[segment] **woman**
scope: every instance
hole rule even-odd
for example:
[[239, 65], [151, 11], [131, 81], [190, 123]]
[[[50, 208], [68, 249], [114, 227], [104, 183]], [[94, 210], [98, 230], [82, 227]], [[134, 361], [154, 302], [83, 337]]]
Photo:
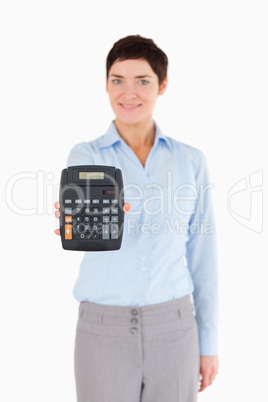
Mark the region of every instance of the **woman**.
[[[200, 392], [212, 383], [218, 371], [217, 342], [217, 292], [218, 284], [216, 263], [215, 230], [211, 199], [211, 191], [205, 159], [200, 151], [164, 135], [153, 119], [153, 112], [157, 98], [166, 92], [168, 56], [151, 41], [138, 35], [126, 37], [116, 42], [107, 57], [106, 88], [115, 117], [106, 134], [93, 141], [76, 145], [69, 155], [68, 166], [94, 164], [115, 166], [121, 169], [123, 174], [126, 203], [124, 207], [126, 214], [121, 250], [85, 254], [73, 295], [80, 302], [75, 347], [75, 371], [78, 402], [193, 402], [197, 400], [198, 382], [201, 378]], [[59, 202], [54, 205], [59, 210]]]

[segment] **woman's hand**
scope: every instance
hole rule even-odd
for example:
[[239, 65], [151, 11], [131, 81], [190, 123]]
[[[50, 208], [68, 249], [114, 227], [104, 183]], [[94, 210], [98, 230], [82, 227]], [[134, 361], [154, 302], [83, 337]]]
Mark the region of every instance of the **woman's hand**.
[[[60, 204], [57, 200], [57, 202], [55, 202], [54, 206], [56, 210], [55, 212], [55, 216], [56, 218], [60, 218]], [[132, 206], [128, 203], [124, 203], [124, 205], [123, 209], [126, 214], [130, 209], [131, 207]], [[55, 234], [60, 236], [60, 229], [58, 228], [54, 230], [54, 232]]]
[[201, 382], [199, 392], [201, 392], [207, 388], [207, 387], [213, 383], [218, 372], [219, 363], [218, 361], [218, 357], [219, 356], [216, 355], [212, 356], [200, 356], [200, 366]]

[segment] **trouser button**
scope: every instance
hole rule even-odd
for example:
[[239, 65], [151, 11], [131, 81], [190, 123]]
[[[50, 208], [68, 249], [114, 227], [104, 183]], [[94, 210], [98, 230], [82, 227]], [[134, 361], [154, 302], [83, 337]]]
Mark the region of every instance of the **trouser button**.
[[138, 310], [136, 309], [132, 309], [131, 313], [133, 314], [131, 315], [138, 315]]
[[136, 327], [132, 327], [130, 330], [130, 332], [134, 335], [138, 333], [138, 329]]
[[132, 324], [137, 324], [138, 323], [138, 319], [136, 318], [132, 318], [131, 321]]

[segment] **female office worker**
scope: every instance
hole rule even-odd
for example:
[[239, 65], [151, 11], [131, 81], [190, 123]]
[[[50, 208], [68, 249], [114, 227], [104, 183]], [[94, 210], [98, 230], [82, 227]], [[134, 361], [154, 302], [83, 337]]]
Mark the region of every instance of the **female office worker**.
[[[82, 262], [79, 276], [74, 288], [74, 296], [80, 302], [75, 345], [75, 371], [78, 402], [195, 402], [197, 398], [199, 379], [201, 392], [214, 381], [218, 369], [217, 346], [217, 291], [218, 285], [216, 261], [215, 230], [211, 199], [211, 190], [205, 157], [198, 149], [181, 143], [165, 135], [153, 119], [153, 113], [157, 98], [166, 92], [168, 56], [151, 40], [137, 35], [123, 38], [114, 44], [107, 57], [106, 64], [107, 71], [106, 88], [115, 117], [105, 134], [92, 141], [76, 145], [69, 155], [68, 166], [92, 164], [116, 166], [122, 170], [125, 190], [125, 223], [121, 250], [106, 252], [86, 252]], [[173, 135], [178, 135], [175, 126]]]

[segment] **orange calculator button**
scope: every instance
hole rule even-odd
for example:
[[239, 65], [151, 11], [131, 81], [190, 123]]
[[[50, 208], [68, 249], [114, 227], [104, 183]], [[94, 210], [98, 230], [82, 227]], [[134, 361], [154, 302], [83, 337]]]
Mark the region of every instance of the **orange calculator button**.
[[66, 224], [65, 225], [65, 239], [68, 240], [72, 240], [72, 225]]
[[65, 223], [72, 223], [72, 216], [65, 216]]

